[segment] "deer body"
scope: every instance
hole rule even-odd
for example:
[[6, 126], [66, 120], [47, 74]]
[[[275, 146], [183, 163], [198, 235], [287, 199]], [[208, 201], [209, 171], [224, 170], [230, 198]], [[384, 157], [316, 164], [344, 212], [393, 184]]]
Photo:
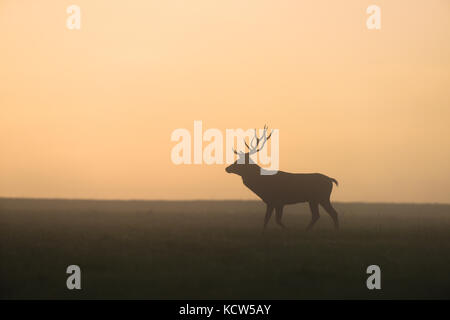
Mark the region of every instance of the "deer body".
[[261, 139], [256, 136], [256, 131], [255, 129], [256, 145], [250, 148], [246, 143], [249, 152], [245, 153], [234, 152], [239, 155], [240, 159], [225, 169], [227, 172], [236, 174], [242, 177], [243, 183], [247, 187], [266, 203], [267, 206], [264, 224], [265, 229], [274, 209], [276, 210], [276, 220], [279, 225], [284, 227], [282, 220], [283, 207], [286, 205], [304, 202], [308, 202], [312, 215], [311, 221], [307, 228], [310, 229], [319, 218], [319, 204], [327, 211], [332, 218], [336, 228], [338, 228], [338, 214], [331, 204], [330, 197], [332, 191], [333, 183], [339, 185], [335, 179], [319, 173], [291, 173], [279, 171], [271, 175], [267, 175], [261, 174], [261, 167], [251, 161], [250, 155], [261, 150], [265, 143], [270, 137], [265, 135], [267, 129], [265, 126], [263, 143], [261, 147], [257, 148]]
[[259, 173], [255, 176], [242, 176], [243, 184], [260, 197], [265, 203], [274, 207], [304, 202], [315, 201], [319, 202], [323, 200], [329, 199], [332, 189], [332, 181], [336, 180], [319, 173], [304, 174], [296, 173], [289, 173], [280, 171], [273, 175], [260, 175]]

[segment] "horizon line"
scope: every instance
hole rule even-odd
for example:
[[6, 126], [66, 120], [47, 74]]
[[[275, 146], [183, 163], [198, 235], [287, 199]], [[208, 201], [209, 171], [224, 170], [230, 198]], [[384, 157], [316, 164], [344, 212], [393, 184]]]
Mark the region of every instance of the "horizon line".
[[[60, 197], [62, 198], [54, 197], [10, 197], [0, 196], [0, 200], [36, 200], [59, 201], [108, 201], [137, 202], [215, 202], [227, 202], [225, 201], [234, 202], [263, 202], [262, 200], [256, 199], [204, 199], [200, 198], [196, 199], [147, 199], [131, 198], [127, 199], [123, 198], [112, 199], [102, 198], [70, 198]], [[332, 201], [335, 203], [349, 203], [372, 204], [399, 204], [397, 205], [405, 204], [428, 205], [450, 205], [450, 202], [394, 202], [372, 201], [350, 200], [352, 201]]]

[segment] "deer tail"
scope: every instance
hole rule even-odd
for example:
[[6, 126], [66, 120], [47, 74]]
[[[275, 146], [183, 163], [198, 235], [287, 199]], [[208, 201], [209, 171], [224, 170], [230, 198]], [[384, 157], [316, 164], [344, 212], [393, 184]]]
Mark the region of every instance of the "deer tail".
[[336, 179], [329, 177], [329, 178], [332, 182], [336, 184], [336, 186], [339, 186], [338, 181]]

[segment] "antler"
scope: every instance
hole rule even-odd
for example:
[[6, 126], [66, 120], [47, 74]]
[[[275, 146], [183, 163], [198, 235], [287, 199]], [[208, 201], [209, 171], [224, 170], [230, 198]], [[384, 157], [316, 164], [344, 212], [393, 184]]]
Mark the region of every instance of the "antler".
[[[258, 137], [256, 128], [253, 130], [255, 131], [255, 135], [254, 136], [250, 142], [250, 147], [247, 143], [244, 138], [244, 143], [248, 150], [249, 150], [248, 154], [251, 155], [260, 151], [264, 146], [267, 141], [271, 136], [273, 132], [273, 129], [271, 132], [267, 137], [267, 132], [268, 128], [265, 124], [263, 133], [261, 137]], [[237, 155], [242, 155], [246, 153], [240, 151], [239, 152], [232, 148], [233, 152]], [[260, 142], [262, 138], [262, 145], [258, 148]], [[254, 142], [256, 138], [256, 143], [254, 143]]]
[[242, 151], [238, 151], [240, 152], [236, 151], [233, 147], [232, 149], [233, 151], [236, 155], [240, 156], [244, 154]]
[[[273, 132], [273, 129], [271, 132], [267, 137], [267, 132], [268, 128], [265, 124], [263, 133], [261, 137], [258, 137], [256, 128], [255, 131], [255, 135], [252, 139], [250, 145], [252, 146], [250, 147], [246, 142], [245, 144], [246, 146], [249, 150], [249, 155], [259, 152], [264, 146], [268, 139], [270, 139], [271, 136]], [[262, 138], [262, 145], [258, 148], [260, 142]], [[256, 138], [256, 142], [254, 145], [253, 142]]]

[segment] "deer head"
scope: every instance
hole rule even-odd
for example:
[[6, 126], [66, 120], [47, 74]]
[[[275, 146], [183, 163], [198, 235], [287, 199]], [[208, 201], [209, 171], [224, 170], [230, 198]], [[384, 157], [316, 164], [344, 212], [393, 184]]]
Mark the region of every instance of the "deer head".
[[263, 133], [261, 137], [258, 137], [256, 128], [255, 130], [255, 134], [251, 141], [249, 146], [244, 138], [245, 145], [249, 152], [236, 151], [234, 148], [233, 151], [239, 158], [232, 164], [225, 169], [227, 173], [233, 173], [238, 175], [243, 176], [256, 173], [259, 174], [260, 167], [255, 163], [251, 160], [250, 156], [260, 151], [271, 137], [273, 130], [268, 136], [267, 133], [268, 128], [265, 124]]

